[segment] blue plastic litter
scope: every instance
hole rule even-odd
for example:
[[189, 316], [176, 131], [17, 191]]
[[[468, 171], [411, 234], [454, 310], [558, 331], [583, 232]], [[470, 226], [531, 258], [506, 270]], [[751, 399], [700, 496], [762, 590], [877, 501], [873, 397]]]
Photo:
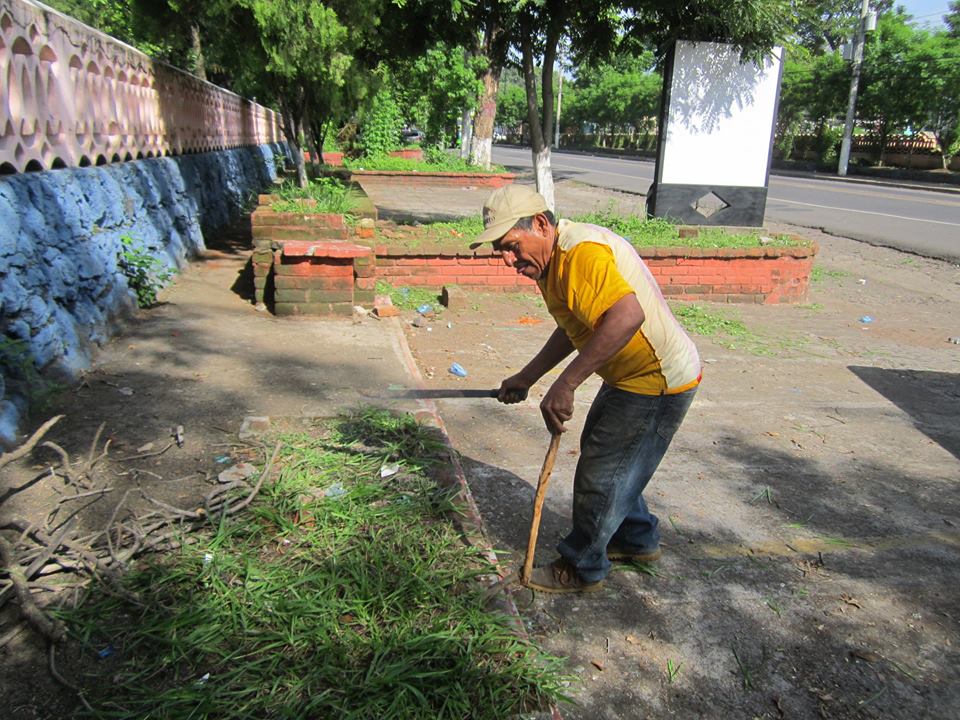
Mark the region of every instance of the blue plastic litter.
[[458, 363], [454, 362], [450, 367], [448, 371], [458, 377], [467, 377], [467, 371]]
[[860, 322], [866, 324], [873, 322], [873, 320], [872, 316], [866, 315], [863, 316], [859, 318]]
[[343, 495], [347, 492], [346, 488], [340, 483], [335, 483], [330, 486], [323, 492], [326, 497], [339, 497]]
[[220, 464], [224, 464], [230, 461], [231, 457], [226, 455], [222, 455], [214, 458], [216, 463]]
[[98, 657], [101, 659], [106, 659], [116, 653], [115, 649], [112, 645], [108, 645], [102, 649], [98, 653]]
[[433, 307], [429, 304], [423, 304], [417, 308], [417, 312], [422, 315], [425, 315], [433, 311]]

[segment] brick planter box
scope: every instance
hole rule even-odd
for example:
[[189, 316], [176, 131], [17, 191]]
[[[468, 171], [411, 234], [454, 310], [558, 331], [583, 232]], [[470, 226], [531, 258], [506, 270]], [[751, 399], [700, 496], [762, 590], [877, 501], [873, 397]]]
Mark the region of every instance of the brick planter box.
[[352, 315], [354, 304], [361, 303], [371, 304], [374, 300], [375, 262], [371, 248], [343, 241], [312, 242], [308, 241], [287, 241], [274, 251], [272, 268], [274, 284], [273, 304], [275, 315]]
[[[809, 278], [817, 248], [815, 244], [783, 248], [720, 249], [676, 248], [644, 248], [639, 251], [666, 296], [671, 299], [761, 303], [791, 303], [805, 301], [809, 287]], [[489, 250], [470, 251], [464, 244], [426, 249], [400, 249], [378, 244], [376, 248], [376, 277], [397, 286], [404, 285], [434, 287], [456, 285], [493, 290], [534, 290], [535, 283], [505, 266], [499, 254]]]
[[322, 154], [322, 159], [324, 163], [333, 166], [343, 166], [343, 152], [324, 151]]
[[423, 152], [421, 148], [409, 148], [395, 151], [391, 151], [387, 154], [392, 157], [395, 157], [417, 161], [423, 161]]
[[[354, 304], [373, 301], [375, 259], [371, 247], [351, 244], [348, 240], [358, 237], [371, 237], [377, 212], [375, 207], [359, 186], [354, 189], [360, 196], [359, 205], [351, 212], [362, 219], [356, 228], [348, 227], [342, 214], [306, 213], [278, 213], [269, 206], [279, 198], [273, 195], [259, 195], [260, 206], [250, 215], [254, 248], [252, 259], [256, 303], [272, 303], [276, 314], [292, 315], [325, 314], [349, 314]], [[312, 201], [303, 201], [308, 207]]]

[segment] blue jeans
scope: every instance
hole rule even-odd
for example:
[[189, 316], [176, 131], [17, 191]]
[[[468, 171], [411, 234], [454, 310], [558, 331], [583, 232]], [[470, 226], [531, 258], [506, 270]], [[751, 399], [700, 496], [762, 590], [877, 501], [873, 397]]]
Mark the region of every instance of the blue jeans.
[[642, 395], [629, 392], [604, 384], [591, 405], [581, 437], [581, 453], [574, 480], [573, 513], [573, 531], [557, 545], [559, 553], [576, 568], [581, 579], [586, 582], [602, 580], [611, 568], [605, 550], [611, 540], [628, 549], [643, 552], [655, 550], [659, 544], [658, 518], [649, 511], [642, 494], [658, 466], [695, 395], [696, 388], [674, 395]]

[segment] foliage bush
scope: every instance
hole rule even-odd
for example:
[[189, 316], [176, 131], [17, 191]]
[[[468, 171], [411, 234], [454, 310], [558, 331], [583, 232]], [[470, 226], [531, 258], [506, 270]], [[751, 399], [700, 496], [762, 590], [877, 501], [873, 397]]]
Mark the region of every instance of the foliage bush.
[[125, 235], [121, 237], [122, 248], [119, 254], [118, 261], [119, 268], [126, 278], [130, 288], [136, 295], [138, 307], [143, 308], [151, 307], [156, 304], [159, 291], [173, 278], [174, 272], [163, 263], [152, 255], [146, 247], [129, 236]]
[[376, 94], [362, 124], [359, 144], [364, 156], [375, 156], [384, 155], [388, 152], [397, 149], [401, 146], [401, 132], [403, 125], [403, 115], [390, 87], [384, 87]]

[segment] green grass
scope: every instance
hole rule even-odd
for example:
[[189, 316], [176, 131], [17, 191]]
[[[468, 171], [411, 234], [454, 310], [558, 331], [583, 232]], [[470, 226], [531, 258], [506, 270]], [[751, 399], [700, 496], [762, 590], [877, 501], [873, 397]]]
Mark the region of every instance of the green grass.
[[[140, 597], [136, 605], [105, 589], [94, 589], [77, 610], [62, 613], [93, 671], [80, 684], [100, 718], [509, 718], [563, 698], [559, 659], [546, 656], [511, 632], [506, 618], [485, 609], [477, 576], [492, 571], [481, 552], [466, 543], [452, 522], [450, 493], [432, 479], [430, 469], [446, 459], [446, 451], [434, 436], [409, 418], [369, 409], [337, 422], [283, 435], [278, 478], [267, 483], [247, 513], [213, 522], [187, 547], [140, 564], [124, 577], [124, 587]], [[379, 470], [384, 462], [401, 463], [401, 472], [381, 480]], [[117, 650], [113, 657], [97, 662], [96, 652], [109, 644]]]
[[358, 201], [356, 195], [348, 185], [335, 178], [325, 177], [311, 180], [306, 188], [300, 188], [296, 183], [286, 182], [275, 192], [279, 199], [270, 205], [275, 212], [286, 213], [318, 213], [349, 214], [356, 206]]
[[478, 173], [505, 173], [506, 169], [499, 165], [493, 165], [490, 170], [469, 163], [456, 156], [445, 154], [430, 153], [423, 161], [419, 161], [407, 158], [387, 156], [376, 156], [353, 159], [344, 159], [344, 167], [349, 170], [366, 170], [416, 172], [433, 172]]
[[[697, 237], [680, 238], [678, 226], [662, 218], [645, 219], [635, 216], [623, 217], [608, 211], [572, 216], [571, 221], [594, 224], [606, 227], [629, 240], [636, 247], [752, 248], [765, 246], [780, 247], [795, 247], [806, 243], [785, 235], [771, 237], [767, 243], [761, 243], [762, 232], [731, 234], [720, 228], [701, 227]], [[482, 216], [476, 215], [457, 220], [423, 224], [422, 228], [426, 234], [440, 234], [434, 231], [455, 231], [468, 240], [478, 235], [483, 229]]]
[[394, 286], [385, 281], [378, 280], [376, 284], [376, 295], [389, 295], [394, 305], [401, 310], [414, 310], [426, 304], [431, 306], [431, 310], [437, 313], [442, 312], [444, 308], [439, 301], [439, 296], [435, 289], [419, 287], [403, 286]]
[[821, 265], [815, 264], [811, 271], [810, 278], [812, 282], [821, 282], [827, 279], [840, 279], [851, 275], [848, 272], [840, 270], [824, 269]]
[[750, 354], [764, 356], [775, 355], [781, 350], [795, 349], [796, 341], [763, 337], [749, 330], [743, 322], [730, 314], [730, 310], [718, 311], [696, 303], [672, 303], [671, 307], [674, 314], [687, 331], [710, 339], [721, 346], [733, 350], [741, 350]]
[[[782, 247], [793, 247], [807, 244], [806, 241], [798, 240], [787, 235], [767, 236], [762, 231], [731, 234], [720, 228], [701, 227], [696, 237], [680, 238], [678, 226], [665, 218], [653, 218], [647, 219], [636, 216], [619, 216], [607, 210], [573, 217], [573, 221], [599, 225], [607, 228], [627, 239], [636, 247], [669, 247], [725, 248]], [[761, 237], [769, 238], [766, 242], [761, 242]]]

